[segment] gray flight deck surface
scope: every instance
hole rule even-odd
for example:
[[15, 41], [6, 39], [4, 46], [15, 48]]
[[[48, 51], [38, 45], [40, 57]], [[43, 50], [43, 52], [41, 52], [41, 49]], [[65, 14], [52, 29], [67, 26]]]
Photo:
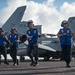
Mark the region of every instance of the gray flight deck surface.
[[14, 67], [12, 62], [8, 62], [11, 64], [9, 65], [5, 65], [3, 62], [0, 66], [0, 75], [75, 75], [75, 60], [73, 59], [71, 63], [72, 67], [71, 68], [67, 68], [65, 67], [65, 63], [66, 62], [57, 60], [45, 61], [39, 61], [39, 66], [33, 67], [34, 66], [30, 66], [30, 61], [28, 60], [27, 62], [27, 60], [23, 62], [20, 62], [20, 65], [16, 66], [15, 65]]

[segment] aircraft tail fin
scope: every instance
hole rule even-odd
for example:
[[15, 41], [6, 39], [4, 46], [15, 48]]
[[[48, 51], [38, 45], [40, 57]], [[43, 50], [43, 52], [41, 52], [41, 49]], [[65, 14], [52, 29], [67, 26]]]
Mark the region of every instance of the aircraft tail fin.
[[26, 6], [20, 6], [22, 7], [18, 7], [15, 11], [6, 22], [2, 27], [5, 31], [11, 31], [9, 30], [13, 27], [16, 27], [14, 26], [20, 24], [22, 18], [25, 10], [26, 10]]

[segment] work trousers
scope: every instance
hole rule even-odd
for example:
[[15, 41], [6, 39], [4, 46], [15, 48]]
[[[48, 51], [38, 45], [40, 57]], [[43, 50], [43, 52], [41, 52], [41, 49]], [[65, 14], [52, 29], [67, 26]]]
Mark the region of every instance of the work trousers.
[[1, 62], [1, 53], [4, 57], [5, 63], [7, 60], [7, 54], [4, 46], [0, 46], [0, 64]]
[[[28, 45], [28, 50], [27, 51], [28, 55], [31, 59], [32, 63], [34, 63], [34, 61], [37, 65], [38, 61], [39, 52], [38, 49], [38, 44], [37, 43], [33, 43]], [[33, 59], [33, 57], [34, 57], [34, 58]]]
[[14, 63], [18, 62], [17, 61], [17, 47], [13, 46], [11, 46], [10, 49], [10, 55], [12, 58]]
[[63, 59], [67, 62], [65, 63], [70, 63], [72, 55], [71, 49], [71, 45], [61, 45], [62, 51], [62, 55]]

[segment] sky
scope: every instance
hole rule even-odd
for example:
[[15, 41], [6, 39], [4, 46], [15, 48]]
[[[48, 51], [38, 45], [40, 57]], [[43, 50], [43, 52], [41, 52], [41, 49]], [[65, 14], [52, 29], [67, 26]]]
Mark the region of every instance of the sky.
[[75, 15], [75, 0], [0, 0], [0, 27], [4, 24], [11, 15], [15, 10], [17, 7], [23, 6], [27, 5], [27, 8], [24, 14], [22, 21], [27, 21], [32, 19], [33, 20], [35, 25], [42, 25], [42, 33], [44, 33], [57, 34], [57, 33], [61, 27], [61, 25], [60, 27], [62, 21], [64, 20], [68, 20], [69, 17], [74, 17]]

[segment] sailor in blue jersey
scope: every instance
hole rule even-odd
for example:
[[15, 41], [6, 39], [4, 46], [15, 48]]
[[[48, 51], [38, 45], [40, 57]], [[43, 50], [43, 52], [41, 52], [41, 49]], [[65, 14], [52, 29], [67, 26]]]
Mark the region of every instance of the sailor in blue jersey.
[[[29, 20], [28, 23], [29, 30], [27, 30], [27, 37], [29, 45], [28, 46], [28, 55], [31, 59], [32, 62], [31, 62], [30, 66], [36, 66], [38, 63], [38, 57], [39, 53], [38, 52], [38, 36], [41, 34], [39, 34], [37, 29], [35, 28], [34, 27], [33, 21], [31, 20]], [[33, 57], [34, 57], [34, 58], [33, 59]]]
[[19, 65], [19, 62], [17, 58], [17, 50], [20, 39], [18, 33], [17, 35], [17, 31], [15, 27], [11, 28], [11, 34], [9, 34], [8, 38], [10, 42], [10, 56], [12, 57], [14, 64], [13, 63], [14, 66]]
[[5, 36], [4, 36], [2, 28], [0, 28], [0, 65], [1, 63], [1, 54], [3, 54], [5, 62], [4, 60], [4, 63], [8, 65], [9, 65], [8, 61], [7, 60], [7, 56], [5, 48], [5, 42], [9, 42], [8, 38]]
[[68, 64], [70, 64], [71, 58], [71, 47], [72, 41], [72, 37], [74, 34], [74, 32], [69, 28], [68, 27], [69, 25], [67, 21], [65, 19], [61, 24], [62, 27], [64, 27], [60, 29], [57, 35], [60, 39], [60, 43], [62, 50], [62, 54], [61, 58], [63, 58], [66, 62], [66, 67], [72, 67]]

